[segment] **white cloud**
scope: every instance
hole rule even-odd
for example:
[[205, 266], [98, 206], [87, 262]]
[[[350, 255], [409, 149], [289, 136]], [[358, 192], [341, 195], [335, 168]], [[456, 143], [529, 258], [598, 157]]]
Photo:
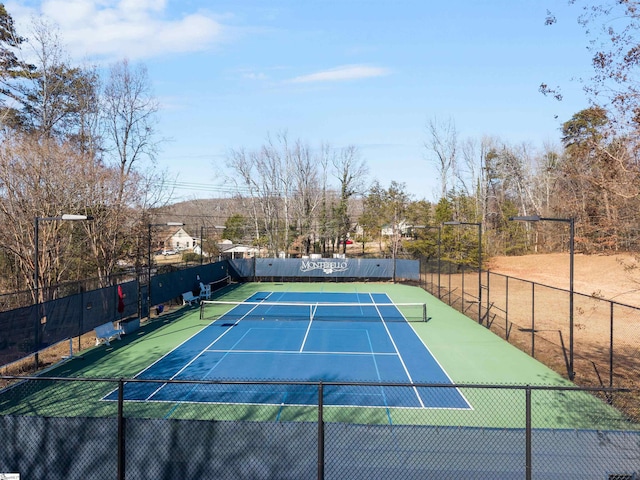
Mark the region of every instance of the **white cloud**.
[[265, 74], [261, 72], [247, 72], [242, 74], [242, 77], [249, 80], [267, 80], [268, 76]]
[[346, 65], [306, 75], [296, 77], [288, 81], [291, 83], [303, 83], [326, 82], [345, 81], [366, 78], [385, 76], [390, 74], [390, 70], [385, 68], [362, 65]]
[[167, 0], [42, 0], [39, 10], [28, 11], [24, 8], [14, 11], [23, 18], [17, 19], [8, 4], [8, 11], [24, 26], [28, 21], [27, 16], [41, 15], [49, 19], [59, 26], [63, 39], [72, 55], [78, 58], [85, 57], [112, 60], [126, 57], [134, 60], [148, 58], [165, 54], [201, 51], [225, 40], [226, 29], [213, 15], [200, 11], [172, 18], [168, 9]]

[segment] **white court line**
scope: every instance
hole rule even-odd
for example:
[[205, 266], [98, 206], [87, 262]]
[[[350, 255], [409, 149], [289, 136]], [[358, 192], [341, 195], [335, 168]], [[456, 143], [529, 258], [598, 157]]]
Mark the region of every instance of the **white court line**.
[[[313, 322], [313, 315], [310, 315], [310, 319], [302, 342], [299, 351], [299, 353], [303, 353], [304, 348], [308, 337], [310, 332], [311, 326]], [[317, 309], [317, 303], [316, 305], [316, 311]], [[310, 307], [311, 309], [314, 307]]]
[[[438, 366], [452, 385], [456, 384], [455, 383], [446, 370], [441, 364], [435, 355], [431, 351], [428, 346], [420, 336], [415, 329], [413, 325], [410, 322], [406, 322], [414, 332], [414, 333], [429, 353], [434, 361]], [[458, 408], [448, 407], [440, 407], [445, 408], [465, 410], [474, 410], [473, 406], [470, 401], [466, 398], [464, 394], [458, 386], [455, 389], [463, 400], [466, 402], [469, 408], [467, 409], [459, 407]]]
[[[172, 376], [171, 376], [169, 380], [173, 380], [205, 353], [209, 350], [209, 348], [217, 342], [233, 328], [229, 327], [199, 353], [188, 362]], [[161, 385], [146, 398], [149, 400], [168, 384], [165, 382]], [[235, 326], [244, 318], [255, 309], [259, 306], [256, 305], [233, 324]], [[196, 335], [200, 333], [210, 326], [209, 324], [208, 326], [199, 331], [177, 347], [172, 350], [173, 351], [186, 343], [186, 341], [191, 340]], [[156, 363], [168, 355], [168, 354], [160, 358]], [[269, 297], [270, 293], [264, 300]]]
[[[384, 319], [379, 310], [371, 293], [369, 293], [370, 298], [378, 313], [381, 319], [385, 329], [397, 355], [406, 374], [410, 382], [410, 383], [414, 383], [412, 378], [404, 361], [390, 332]], [[425, 408], [423, 401], [418, 392], [417, 387], [412, 387], [420, 404], [422, 408]]]

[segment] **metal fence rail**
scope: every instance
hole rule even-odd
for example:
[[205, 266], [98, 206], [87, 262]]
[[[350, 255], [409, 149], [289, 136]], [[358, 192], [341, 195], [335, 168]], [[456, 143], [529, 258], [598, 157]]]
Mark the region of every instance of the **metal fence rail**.
[[[440, 266], [424, 261], [421, 267], [421, 280], [423, 288], [474, 320], [480, 319], [481, 323], [508, 341], [570, 379], [568, 362], [571, 346], [575, 357], [573, 382], [583, 386], [616, 387], [638, 387], [637, 372], [640, 367], [640, 308], [605, 299], [594, 294], [590, 295], [574, 292], [574, 324], [572, 333], [569, 325], [570, 291], [487, 271], [482, 272], [482, 285], [478, 285], [477, 271], [465, 270], [465, 266], [444, 262]], [[575, 338], [573, 345], [568, 344], [571, 332]], [[478, 305], [479, 291], [482, 291], [482, 305]]]
[[[0, 391], [0, 438], [4, 439], [0, 455], [0, 473], [20, 473], [23, 479], [171, 479], [176, 478], [317, 479], [461, 478], [478, 479], [582, 479], [631, 478], [640, 471], [640, 426], [611, 407], [605, 399], [639, 394], [628, 390], [537, 386], [455, 385], [319, 382], [250, 382], [162, 381], [185, 392], [185, 402], [127, 401], [128, 390], [153, 381], [132, 379], [92, 379], [0, 377], [1, 382], [18, 382]], [[399, 390], [410, 396], [413, 389], [425, 387], [434, 390], [458, 388], [475, 407], [471, 409], [362, 408], [334, 406], [341, 389], [366, 392], [372, 389]], [[283, 384], [312, 390], [315, 400], [305, 405], [235, 403], [228, 394], [232, 386], [267, 396]], [[188, 392], [207, 388], [211, 402], [188, 402]], [[109, 392], [117, 393], [112, 401], [104, 400]]]

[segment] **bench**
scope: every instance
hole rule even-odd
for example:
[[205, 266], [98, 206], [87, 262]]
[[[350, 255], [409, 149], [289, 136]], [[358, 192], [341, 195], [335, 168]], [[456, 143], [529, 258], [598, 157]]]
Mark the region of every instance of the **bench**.
[[121, 335], [125, 332], [119, 328], [115, 328], [112, 322], [108, 322], [95, 328], [96, 341], [96, 345], [99, 345], [103, 343], [110, 346], [110, 341], [121, 338]]
[[198, 302], [200, 298], [199, 296], [194, 296], [192, 291], [189, 291], [182, 294], [183, 304], [184, 305], [188, 304], [192, 306], [192, 302]]

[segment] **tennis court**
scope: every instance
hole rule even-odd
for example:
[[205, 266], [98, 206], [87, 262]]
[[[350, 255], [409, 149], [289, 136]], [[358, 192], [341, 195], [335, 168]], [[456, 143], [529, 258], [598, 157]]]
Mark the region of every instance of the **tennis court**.
[[[201, 319], [212, 319], [209, 324], [134, 377], [139, 379], [168, 380], [210, 380], [294, 381], [369, 382], [451, 384], [451, 379], [413, 329], [411, 323], [427, 321], [426, 305], [419, 303], [394, 303], [386, 293], [294, 292], [258, 291], [242, 302], [202, 302]], [[133, 383], [125, 385], [124, 398], [130, 401], [258, 404], [273, 405], [313, 405], [317, 403], [317, 387], [309, 385], [272, 384], [270, 389], [257, 391], [244, 385], [226, 385], [222, 390], [218, 385], [204, 384], [186, 390], [179, 384], [155, 383]], [[325, 393], [325, 405], [339, 406], [469, 409], [470, 405], [459, 390], [426, 387], [398, 388], [373, 387], [356, 389], [333, 385]], [[112, 392], [105, 399], [116, 400], [117, 392]]]
[[[375, 283], [261, 283], [234, 284], [218, 292], [214, 301], [233, 303], [205, 308], [204, 316], [198, 306], [185, 306], [163, 314], [110, 346], [98, 346], [48, 372], [52, 376], [96, 382], [25, 383], [0, 397], [0, 412], [15, 415], [113, 416], [117, 410], [118, 379], [125, 379], [122, 390], [125, 410], [129, 415], [145, 417], [274, 421], [313, 421], [321, 397], [326, 421], [369, 424], [465, 426], [487, 428], [512, 428], [522, 425], [525, 397], [503, 388], [468, 388], [470, 384], [493, 385], [551, 385], [571, 387], [562, 377], [476, 323], [416, 287]], [[560, 400], [555, 392], [540, 390], [533, 399], [532, 421], [535, 428], [600, 428], [611, 430], [626, 424], [621, 414], [588, 393], [574, 394], [570, 402]], [[597, 411], [598, 415], [577, 415], [577, 404], [581, 409]], [[321, 381], [325, 384], [321, 396], [317, 385]], [[428, 314], [427, 322], [422, 309], [426, 303]]]
[[[13, 471], [27, 471], [29, 462], [40, 465], [45, 449], [50, 469], [71, 468], [85, 476], [103, 458], [106, 479], [113, 475], [116, 459], [125, 459], [127, 479], [148, 476], [148, 465], [156, 465], [153, 475], [172, 470], [178, 457], [180, 477], [217, 478], [316, 478], [316, 465], [322, 465], [327, 478], [444, 478], [473, 476], [473, 472], [487, 472], [483, 478], [524, 478], [525, 464], [541, 478], [585, 478], [585, 472], [635, 471], [638, 427], [597, 396], [576, 389], [569, 382], [478, 324], [414, 286], [367, 283], [260, 283], [233, 284], [217, 293], [214, 303], [175, 308], [108, 346], [101, 345], [49, 371], [49, 378], [28, 379], [0, 394], [0, 432], [12, 441], [3, 461]], [[42, 438], [55, 445], [68, 445], [69, 458], [59, 459], [59, 449], [40, 448]], [[238, 476], [236, 468], [252, 467], [252, 473]], [[184, 475], [188, 464], [203, 474]], [[254, 475], [254, 470], [271, 474]]]

